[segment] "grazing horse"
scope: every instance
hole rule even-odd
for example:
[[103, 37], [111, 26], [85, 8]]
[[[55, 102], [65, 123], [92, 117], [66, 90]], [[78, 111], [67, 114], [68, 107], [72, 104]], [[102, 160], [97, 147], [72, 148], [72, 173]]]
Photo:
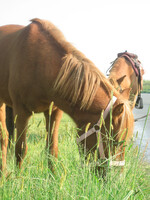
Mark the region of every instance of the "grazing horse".
[[[8, 25], [0, 27], [0, 97], [1, 105], [4, 103], [12, 107], [16, 119], [17, 139], [15, 149], [16, 161], [20, 168], [23, 160], [27, 152], [27, 147], [26, 134], [28, 121], [33, 111], [36, 113], [45, 112], [46, 122], [48, 127], [49, 117], [47, 112], [49, 108], [50, 103], [54, 102], [57, 107], [69, 114], [76, 123], [78, 128], [80, 129], [78, 142], [84, 143], [86, 139], [86, 150], [96, 149], [96, 145], [99, 141], [97, 135], [98, 135], [95, 125], [99, 126], [99, 120], [104, 110], [105, 122], [101, 128], [100, 135], [102, 139], [101, 143], [104, 148], [100, 149], [100, 156], [108, 158], [109, 155], [106, 143], [109, 143], [107, 129], [112, 136], [116, 146], [120, 145], [116, 157], [119, 161], [124, 159], [124, 145], [120, 143], [120, 140], [128, 140], [132, 136], [134, 119], [128, 100], [130, 92], [127, 88], [120, 94], [110, 83], [106, 78], [95, 66], [95, 65], [65, 39], [62, 33], [51, 23], [47, 21], [34, 18], [28, 26]], [[58, 131], [52, 135], [49, 147], [50, 152], [56, 157], [58, 153]], [[87, 123], [90, 123], [90, 135], [81, 139], [86, 134], [83, 134]], [[57, 116], [57, 108], [53, 107], [53, 119]], [[112, 93], [116, 99], [112, 104]], [[3, 166], [7, 166], [4, 159], [2, 161]], [[112, 119], [109, 114], [112, 106]], [[112, 148], [111, 154], [114, 155], [114, 149]]]
[[[140, 91], [142, 90], [143, 86], [143, 78], [144, 70], [142, 66], [141, 67], [141, 63], [138, 59], [138, 56], [132, 53], [126, 51], [122, 53], [119, 53], [117, 59], [114, 60], [116, 61], [113, 61], [111, 66], [107, 71], [109, 70], [109, 75], [108, 79], [120, 93], [125, 89], [131, 87], [131, 90], [129, 99], [131, 102], [131, 109], [132, 107], [133, 109], [136, 104], [136, 108], [142, 108], [142, 105], [140, 104], [141, 100]], [[13, 139], [13, 134], [14, 126], [12, 109], [7, 106], [6, 109], [6, 121], [7, 127], [9, 134], [9, 144], [12, 137]], [[54, 124], [55, 122], [55, 126], [53, 130], [54, 134], [57, 134], [58, 129], [62, 114], [61, 110], [55, 106], [55, 107], [52, 113], [51, 122], [49, 123]], [[43, 114], [47, 115], [46, 118], [48, 121], [48, 116], [49, 112], [48, 110]], [[47, 129], [48, 131], [48, 126]]]
[[[114, 87], [121, 91], [127, 88], [131, 87], [131, 91], [129, 100], [131, 101], [131, 108], [135, 108], [133, 107], [139, 108], [143, 108], [143, 106], [140, 92], [143, 88], [143, 78], [144, 70], [142, 66], [141, 67], [141, 63], [138, 59], [137, 55], [124, 51], [126, 52], [120, 53], [118, 54], [118, 58], [114, 61], [113, 61], [111, 66], [109, 69], [109, 78], [110, 82], [114, 85]], [[137, 97], [138, 95], [138, 99]]]

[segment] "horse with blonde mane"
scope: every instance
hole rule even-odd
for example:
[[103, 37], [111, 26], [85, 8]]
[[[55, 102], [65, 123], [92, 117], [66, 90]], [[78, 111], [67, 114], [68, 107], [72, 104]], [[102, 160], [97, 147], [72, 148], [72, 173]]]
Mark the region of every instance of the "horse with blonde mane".
[[[143, 88], [143, 78], [144, 70], [142, 66], [140, 61], [138, 60], [138, 56], [135, 54], [126, 51], [122, 53], [118, 53], [118, 57], [113, 61], [111, 67], [106, 71], [109, 71], [108, 79], [120, 93], [125, 89], [130, 88], [131, 88], [130, 96], [129, 99], [131, 103], [131, 107], [132, 109], [135, 107], [140, 109], [144, 107], [143, 106], [141, 95], [141, 91]], [[62, 111], [57, 107], [55, 106], [53, 110], [50, 124], [54, 124], [55, 122], [55, 126], [53, 129], [53, 133], [57, 135], [59, 124], [61, 120], [62, 115]], [[7, 127], [9, 134], [9, 144], [13, 136], [13, 132], [14, 128], [13, 121], [13, 116], [12, 109], [7, 106], [6, 109], [6, 121]], [[49, 111], [48, 109], [47, 112], [45, 110], [45, 115], [47, 115], [46, 119], [48, 119]], [[47, 147], [48, 145], [48, 140], [46, 145]], [[48, 126], [47, 129], [48, 131]]]
[[125, 89], [130, 87], [131, 89], [131, 91], [129, 99], [131, 102], [131, 107], [132, 109], [135, 107], [140, 109], [143, 108], [143, 104], [141, 96], [141, 91], [143, 88], [143, 78], [144, 70], [142, 66], [140, 61], [138, 60], [138, 56], [132, 53], [129, 53], [126, 51], [122, 53], [119, 53], [117, 58], [113, 61], [111, 66], [109, 69], [109, 78], [110, 82], [114, 85], [115, 88], [121, 92]]
[[[0, 27], [0, 97], [1, 105], [5, 104], [11, 106], [16, 117], [17, 139], [15, 149], [16, 161], [20, 168], [27, 151], [27, 147], [26, 134], [28, 121], [34, 111], [35, 113], [44, 112], [46, 119], [46, 125], [48, 129], [49, 116], [47, 112], [49, 108], [50, 103], [54, 102], [57, 107], [70, 115], [77, 125], [80, 130], [78, 141], [84, 144], [86, 140], [86, 150], [96, 151], [97, 147], [96, 143], [100, 143], [99, 154], [99, 158], [109, 158], [108, 143], [109, 143], [107, 130], [111, 130], [111, 137], [113, 137], [114, 143], [117, 147], [117, 155], [114, 151], [114, 147], [111, 148], [111, 156], [115, 156], [115, 160], [120, 161], [124, 161], [125, 145], [128, 140], [132, 137], [134, 118], [128, 100], [130, 93], [130, 89], [126, 89], [120, 94], [110, 83], [106, 78], [95, 66], [95, 65], [65, 39], [62, 33], [51, 23], [47, 21], [34, 18], [28, 26], [8, 25]], [[57, 124], [54, 124], [56, 132], [52, 134], [51, 140], [48, 145], [50, 153], [56, 157], [58, 154], [58, 137]], [[100, 119], [102, 115], [105, 121], [97, 132], [95, 125], [99, 127]], [[90, 127], [87, 136], [84, 135], [86, 125], [90, 122]], [[7, 144], [5, 143], [5, 150], [2, 149], [2, 155], [6, 158], [6, 154]], [[6, 168], [6, 159], [3, 158], [2, 161], [2, 169]], [[55, 121], [57, 110], [54, 106], [53, 111]], [[112, 106], [112, 120], [109, 114]], [[112, 103], [112, 93], [115, 99]], [[125, 144], [120, 143], [120, 140], [125, 141]], [[102, 139], [99, 141], [98, 133]], [[6, 112], [3, 110], [3, 117]], [[3, 142], [3, 133], [1, 137]], [[2, 124], [4, 129], [6, 126]], [[7, 137], [4, 138], [7, 142]], [[104, 116], [102, 114], [104, 110]]]

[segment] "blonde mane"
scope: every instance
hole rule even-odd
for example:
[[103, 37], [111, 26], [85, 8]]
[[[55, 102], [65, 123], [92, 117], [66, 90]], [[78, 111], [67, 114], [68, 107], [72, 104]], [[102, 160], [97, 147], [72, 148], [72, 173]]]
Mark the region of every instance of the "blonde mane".
[[[125, 143], [129, 141], [132, 137], [133, 135], [134, 123], [134, 119], [132, 111], [128, 101], [124, 100], [126, 101], [123, 101], [124, 105], [124, 110], [123, 114], [121, 118], [120, 127], [118, 132], [116, 136], [118, 140], [125, 141]], [[124, 133], [126, 134], [123, 134]]]
[[64, 62], [58, 75], [54, 86], [55, 90], [62, 96], [67, 99], [74, 105], [78, 102], [79, 103], [80, 101], [80, 108], [83, 109], [88, 109], [92, 103], [98, 88], [100, 87], [101, 82], [105, 83], [105, 79], [102, 73], [96, 68], [92, 62], [85, 58], [81, 60], [77, 58], [78, 57], [70, 53], [63, 58]]
[[31, 20], [31, 21], [38, 24], [42, 30], [46, 32], [46, 33], [50, 38], [54, 40], [56, 45], [63, 49], [64, 55], [62, 59], [62, 65], [55, 82], [54, 84], [54, 88], [56, 92], [56, 93], [68, 101], [73, 105], [78, 104], [81, 110], [82, 109], [88, 109], [92, 103], [98, 88], [101, 86], [104, 87], [108, 94], [109, 95], [111, 90], [114, 90], [113, 87], [102, 73], [95, 66], [90, 60], [86, 58], [84, 54], [77, 50], [73, 45], [66, 41], [65, 37], [63, 35], [60, 30], [56, 28], [53, 24], [48, 21], [44, 20], [36, 19]]

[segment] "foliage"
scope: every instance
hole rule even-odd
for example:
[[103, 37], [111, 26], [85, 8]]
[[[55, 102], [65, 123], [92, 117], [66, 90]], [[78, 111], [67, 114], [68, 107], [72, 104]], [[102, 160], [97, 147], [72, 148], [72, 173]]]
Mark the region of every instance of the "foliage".
[[148, 80], [144, 80], [143, 83], [143, 89], [142, 93], [150, 93], [150, 81]]
[[[28, 131], [28, 152], [23, 164], [21, 171], [15, 166], [14, 149], [14, 144], [12, 144], [11, 151], [8, 152], [8, 163], [7, 168], [8, 174], [7, 179], [4, 175], [0, 180], [0, 196], [2, 200], [33, 200], [48, 200], [46, 199], [55, 200], [99, 200], [103, 199], [112, 200], [142, 199], [148, 199], [150, 194], [149, 185], [149, 174], [150, 166], [142, 161], [138, 156], [138, 148], [133, 145], [132, 141], [127, 148], [126, 155], [126, 165], [123, 173], [120, 176], [120, 170], [116, 169], [108, 169], [106, 177], [102, 177], [92, 165], [93, 161], [88, 165], [84, 158], [84, 155], [80, 155], [75, 141], [76, 135], [76, 129], [72, 121], [68, 116], [64, 115], [59, 131], [59, 156], [57, 161], [49, 155], [45, 148], [46, 139], [45, 122], [43, 115], [34, 115], [30, 122], [30, 127]], [[48, 157], [53, 162], [55, 173], [54, 173], [48, 168], [47, 163]]]

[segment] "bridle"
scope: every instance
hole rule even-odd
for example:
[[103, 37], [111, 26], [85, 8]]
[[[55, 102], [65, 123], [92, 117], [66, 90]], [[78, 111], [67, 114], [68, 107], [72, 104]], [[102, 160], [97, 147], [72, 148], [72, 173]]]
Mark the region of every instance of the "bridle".
[[[99, 150], [99, 154], [101, 159], [108, 159], [105, 156], [105, 154], [103, 144], [102, 137], [100, 129], [100, 127], [101, 117], [96, 124], [90, 129], [86, 132], [82, 134], [78, 139], [77, 137], [77, 144], [78, 144], [84, 140], [85, 140], [91, 135], [95, 133], [97, 134], [97, 140], [98, 138], [99, 140], [99, 146], [98, 144]], [[116, 101], [118, 99], [114, 96], [113, 96], [106, 108], [104, 112], [103, 111], [103, 116], [102, 116], [104, 120], [105, 120], [109, 113], [112, 107]], [[125, 164], [125, 160], [121, 161], [113, 161], [111, 159], [109, 165], [112, 166], [124, 166]], [[99, 135], [98, 134], [99, 132]], [[98, 137], [99, 136], [99, 138]]]
[[110, 68], [108, 69], [106, 73], [111, 69], [115, 62], [119, 57], [123, 57], [127, 59], [131, 64], [135, 74], [138, 78], [138, 84], [139, 86], [138, 95], [135, 106], [138, 109], [142, 109], [143, 107], [143, 100], [141, 96], [141, 82], [142, 80], [141, 69], [143, 69], [142, 65], [141, 67], [141, 63], [138, 59], [138, 56], [136, 54], [130, 53], [126, 51], [122, 53], [118, 53], [117, 57], [111, 64]]
[[135, 54], [130, 53], [126, 51], [124, 53], [120, 53], [118, 54], [118, 58], [120, 57], [124, 57], [130, 62], [135, 73], [138, 78], [138, 82], [139, 88], [140, 88], [138, 92], [138, 96], [136, 101], [135, 108], [140, 109], [144, 108], [143, 107], [143, 100], [141, 96], [141, 83], [142, 79], [141, 70], [142, 68], [141, 63], [138, 59], [138, 56]]

